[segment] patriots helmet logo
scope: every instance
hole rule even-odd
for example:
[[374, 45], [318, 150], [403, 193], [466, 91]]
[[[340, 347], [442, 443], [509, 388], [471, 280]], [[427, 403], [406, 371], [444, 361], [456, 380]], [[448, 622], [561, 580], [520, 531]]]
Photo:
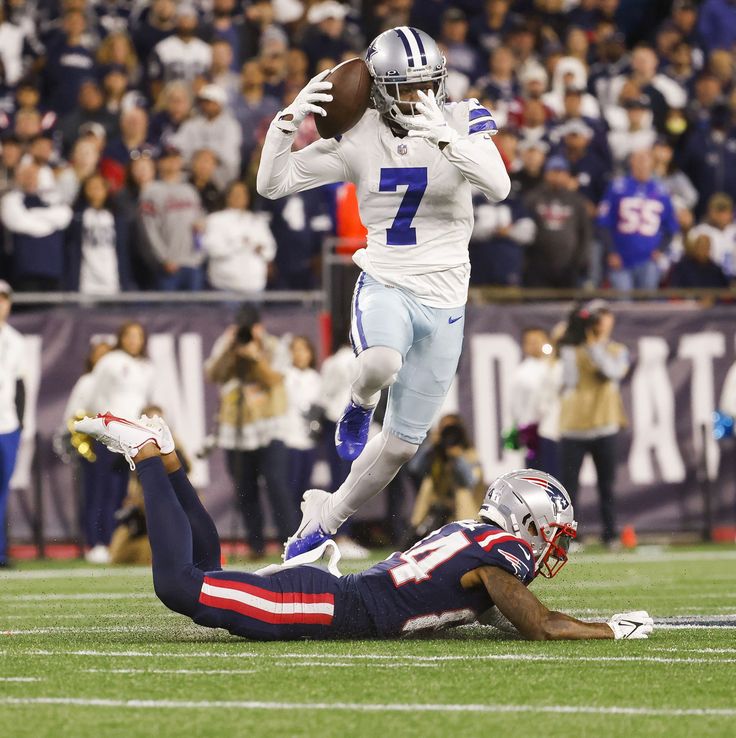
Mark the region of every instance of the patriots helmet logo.
[[521, 478], [527, 481], [533, 483], [545, 490], [553, 505], [556, 513], [566, 510], [570, 506], [570, 502], [562, 491], [555, 485], [546, 479], [539, 477], [526, 476]]

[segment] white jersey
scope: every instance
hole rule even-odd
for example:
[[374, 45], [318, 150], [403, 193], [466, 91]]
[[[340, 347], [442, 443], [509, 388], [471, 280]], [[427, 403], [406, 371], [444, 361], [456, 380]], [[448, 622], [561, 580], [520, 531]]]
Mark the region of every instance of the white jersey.
[[424, 139], [395, 136], [375, 110], [368, 110], [358, 124], [342, 137], [318, 141], [298, 152], [290, 152], [294, 134], [285, 133], [272, 124], [266, 137], [258, 174], [258, 193], [273, 199], [329, 183], [345, 181], [355, 182], [361, 218], [368, 231], [367, 248], [358, 251], [353, 258], [361, 268], [381, 283], [406, 288], [422, 303], [431, 307], [450, 308], [465, 305], [470, 272], [468, 245], [473, 226], [471, 185], [477, 186], [493, 201], [503, 200], [509, 192], [509, 178], [502, 159], [491, 138], [491, 130], [496, 128], [490, 113], [474, 99], [444, 106], [446, 120], [461, 136], [442, 150]]
[[96, 413], [111, 412], [115, 415], [126, 417], [139, 415], [147, 405], [152, 403], [155, 377], [153, 364], [147, 358], [136, 358], [122, 350], [116, 349], [102, 356], [93, 369], [94, 382], [89, 395], [90, 411]]

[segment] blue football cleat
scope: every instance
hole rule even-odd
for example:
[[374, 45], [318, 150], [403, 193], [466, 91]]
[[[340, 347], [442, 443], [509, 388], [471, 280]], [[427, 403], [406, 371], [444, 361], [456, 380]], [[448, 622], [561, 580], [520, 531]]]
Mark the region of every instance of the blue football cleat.
[[285, 545], [283, 559], [285, 562], [298, 557], [309, 558], [304, 555], [320, 548], [324, 542], [331, 539], [330, 535], [326, 533], [320, 528], [303, 537], [291, 536], [287, 541]]
[[335, 443], [338, 456], [345, 461], [353, 461], [361, 454], [368, 440], [370, 422], [375, 408], [365, 408], [351, 400], [342, 415], [337, 424], [335, 436]]

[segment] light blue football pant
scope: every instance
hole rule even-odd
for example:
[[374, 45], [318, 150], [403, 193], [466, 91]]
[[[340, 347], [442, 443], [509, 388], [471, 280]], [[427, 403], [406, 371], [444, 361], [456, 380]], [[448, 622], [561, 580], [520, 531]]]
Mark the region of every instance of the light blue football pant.
[[388, 403], [383, 427], [404, 441], [419, 445], [434, 422], [455, 375], [462, 348], [465, 308], [433, 308], [420, 304], [411, 293], [399, 287], [385, 286], [363, 271], [357, 281], [353, 296], [350, 338], [356, 356], [366, 349], [379, 346], [395, 349], [403, 357], [403, 365], [389, 391]]

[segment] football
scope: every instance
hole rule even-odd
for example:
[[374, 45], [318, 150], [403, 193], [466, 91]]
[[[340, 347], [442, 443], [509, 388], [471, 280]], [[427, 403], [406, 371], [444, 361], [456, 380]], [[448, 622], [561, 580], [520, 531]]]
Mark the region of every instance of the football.
[[343, 134], [356, 125], [363, 115], [369, 104], [372, 79], [367, 66], [363, 60], [357, 57], [343, 62], [335, 67], [325, 79], [333, 84], [333, 88], [329, 91], [333, 98], [332, 102], [320, 103], [327, 112], [326, 116], [316, 115], [315, 119], [317, 130], [321, 137], [327, 139]]

